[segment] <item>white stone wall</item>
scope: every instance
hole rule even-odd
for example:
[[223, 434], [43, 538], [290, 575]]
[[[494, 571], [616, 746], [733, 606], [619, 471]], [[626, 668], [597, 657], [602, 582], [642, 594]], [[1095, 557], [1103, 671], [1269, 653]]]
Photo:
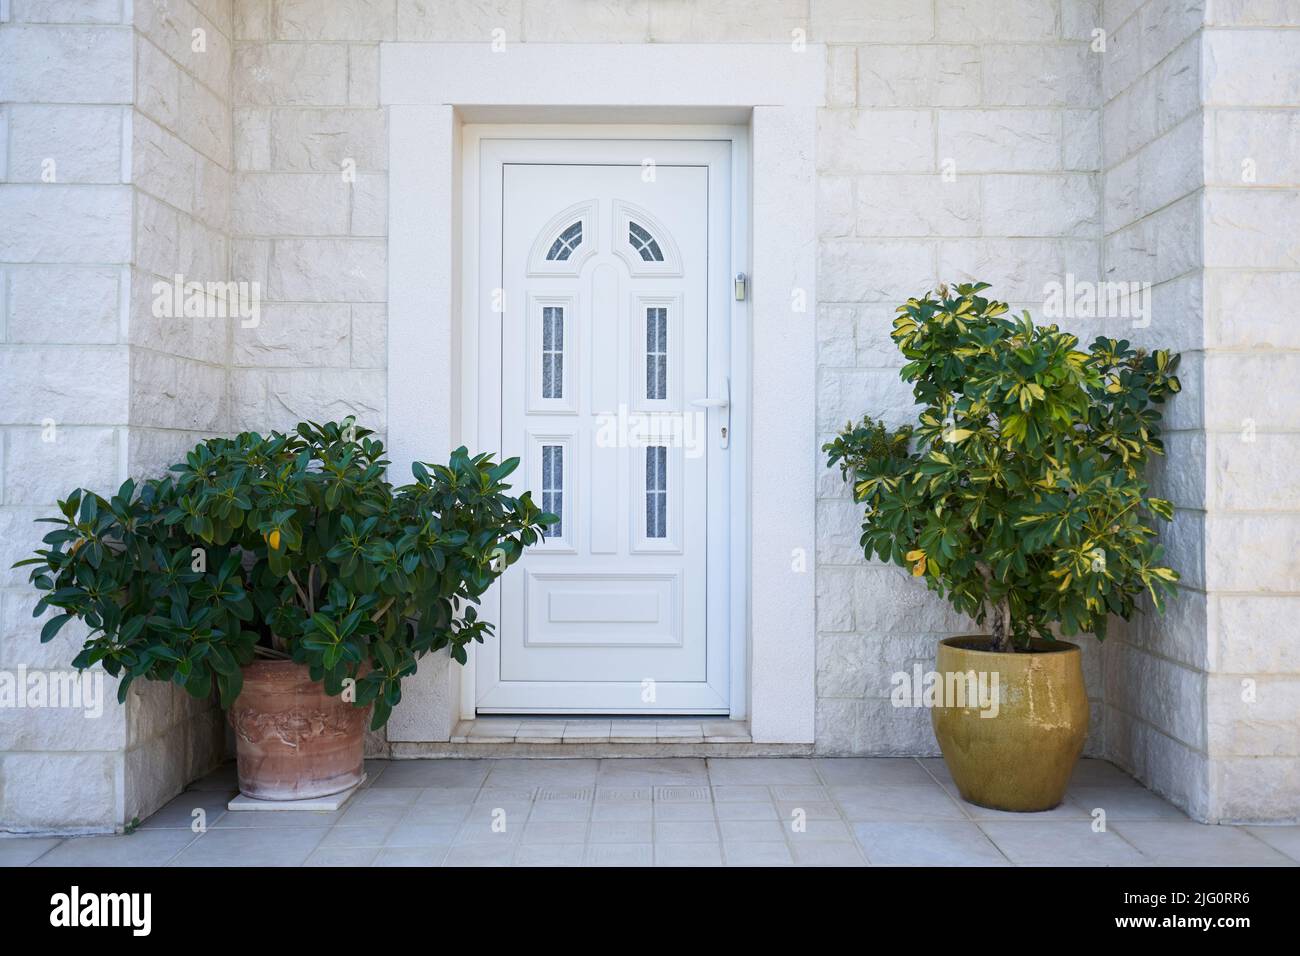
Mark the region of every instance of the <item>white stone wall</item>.
[[[354, 414], [383, 433], [386, 421], [387, 126], [377, 93], [381, 41], [546, 42], [788, 42], [801, 36], [827, 44], [827, 102], [817, 128], [819, 267], [817, 431], [822, 439], [865, 412], [899, 423], [913, 413], [888, 333], [893, 304], [942, 280], [987, 279], [995, 294], [1038, 315], [1051, 280], [1153, 282], [1151, 323], [1091, 317], [1060, 320], [1086, 339], [1101, 333], [1184, 351], [1184, 394], [1167, 409], [1169, 461], [1156, 469], [1155, 486], [1179, 506], [1166, 542], [1185, 583], [1168, 616], [1116, 629], [1103, 654], [1086, 638], [1093, 753], [1107, 753], [1202, 819], [1278, 818], [1296, 814], [1300, 649], [1286, 619], [1295, 601], [1295, 390], [1286, 293], [1296, 290], [1296, 40], [1294, 4], [1184, 0], [1019, 0], [244, 0], [136, 1], [131, 24], [116, 0], [79, 3], [12, 1], [0, 34], [0, 200], [0, 390], [0, 561], [28, 549], [29, 522], [75, 483], [109, 488], [125, 474], [148, 474], [202, 435]], [[899, 570], [862, 561], [856, 507], [818, 459], [817, 746], [822, 753], [934, 753], [928, 714], [889, 706], [890, 675], [930, 664], [938, 638], [971, 627]], [[0, 825], [115, 826], [214, 754], [218, 717], [155, 688], [96, 741], [0, 715]], [[153, 315], [148, 288], [173, 275], [258, 282], [261, 321], [177, 321]], [[67, 648], [36, 645], [20, 575], [0, 569], [0, 666], [58, 664]], [[73, 779], [91, 796], [51, 804], [41, 796]], [[60, 155], [58, 183], [42, 183], [38, 167], [47, 154]], [[39, 425], [55, 420], [60, 440], [41, 443]], [[1255, 680], [1255, 703], [1240, 700], [1241, 680]], [[1245, 158], [1255, 159], [1255, 181], [1240, 179]]]
[[[819, 118], [820, 230], [817, 426], [822, 440], [865, 412], [896, 425], [915, 418], [910, 389], [897, 375], [903, 362], [889, 335], [896, 305], [941, 281], [988, 280], [992, 294], [1038, 316], [1047, 283], [1070, 273], [1088, 282], [1098, 278], [1101, 221], [1100, 154], [1100, 55], [1089, 48], [1090, 31], [1100, 23], [1095, 3], [957, 1], [934, 4], [813, 3], [814, 36], [828, 46], [828, 106]], [[861, 514], [835, 470], [823, 473], [818, 500], [818, 705], [817, 750], [826, 753], [937, 753], [928, 711], [892, 707], [890, 675], [933, 666], [935, 643], [944, 636], [979, 630], [898, 567], [864, 562], [859, 543]], [[1089, 752], [1102, 750], [1101, 678], [1096, 640], [1082, 639], [1093, 712]]]
[[[66, 670], [78, 645], [78, 629], [69, 625], [50, 645], [39, 644], [40, 622], [30, 617], [36, 596], [27, 588], [27, 571], [9, 566], [38, 546], [44, 530], [33, 519], [53, 512], [55, 501], [80, 483], [108, 491], [124, 479], [131, 393], [126, 308], [132, 252], [132, 198], [129, 137], [132, 90], [132, 31], [113, 10], [88, 5], [17, 3], [0, 27], [0, 331], [0, 442], [0, 669], [16, 677], [22, 668], [44, 673]], [[115, 683], [104, 681], [110, 700], [97, 720], [74, 710], [0, 708], [0, 829], [112, 829], [122, 813], [127, 715], [112, 699]]]
[[[43, 528], [32, 520], [54, 512], [56, 500], [80, 485], [110, 495], [127, 475], [153, 474], [198, 436], [226, 429], [228, 334], [196, 322], [158, 321], [149, 309], [152, 273], [169, 280], [176, 270], [200, 279], [226, 276], [224, 210], [230, 166], [229, 61], [229, 1], [203, 4], [216, 23], [186, 3], [172, 3], [176, 16], [164, 17], [154, 5], [111, 2], [19, 2], [0, 5], [9, 18], [0, 24], [0, 343], [0, 670], [9, 672], [66, 670], [85, 630], [71, 624], [50, 644], [42, 646], [25, 569], [9, 570], [10, 563], [38, 547]], [[116, 703], [116, 683], [105, 678], [103, 716], [88, 720], [75, 710], [0, 708], [0, 830], [106, 830], [145, 816], [220, 758], [224, 738], [219, 711], [168, 686], [136, 685], [123, 708]], [[209, 33], [206, 57], [188, 53], [195, 25]]]
[[1300, 4], [1213, 1], [1202, 36], [1202, 87], [1204, 91], [1204, 344], [1206, 661], [1206, 734], [1210, 817], [1226, 821], [1300, 818], [1300, 559], [1300, 333], [1288, 304], [1300, 297], [1300, 28]]
[[1108, 643], [1105, 668], [1107, 746], [1115, 759], [1157, 790], [1198, 815], [1205, 815], [1205, 709], [1187, 702], [1204, 700], [1206, 671], [1204, 521], [1205, 467], [1202, 304], [1201, 211], [1203, 113], [1199, 93], [1202, 4], [1149, 2], [1105, 3], [1106, 53], [1104, 57], [1102, 128], [1104, 203], [1103, 268], [1107, 281], [1151, 283], [1151, 314], [1147, 328], [1120, 318], [1109, 333], [1151, 347], [1164, 347], [1181, 351], [1183, 393], [1165, 408], [1167, 457], [1152, 468], [1153, 492], [1175, 502], [1175, 519], [1163, 528], [1168, 557], [1181, 576], [1181, 586], [1163, 619], [1151, 613], [1133, 622]]

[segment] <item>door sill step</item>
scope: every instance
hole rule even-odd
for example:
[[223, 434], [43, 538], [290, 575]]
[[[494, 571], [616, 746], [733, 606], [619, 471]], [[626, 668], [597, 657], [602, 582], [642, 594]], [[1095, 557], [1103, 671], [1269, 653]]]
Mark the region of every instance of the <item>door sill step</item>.
[[454, 744], [525, 744], [565, 746], [603, 744], [636, 745], [752, 743], [748, 722], [716, 718], [672, 717], [658, 718], [559, 718], [543, 716], [523, 717], [487, 716], [458, 722], [449, 741]]

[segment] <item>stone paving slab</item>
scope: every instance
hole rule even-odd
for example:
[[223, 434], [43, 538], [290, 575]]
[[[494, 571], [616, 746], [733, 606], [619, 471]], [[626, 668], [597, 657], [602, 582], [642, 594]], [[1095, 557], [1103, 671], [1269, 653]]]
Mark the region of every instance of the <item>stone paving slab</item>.
[[376, 760], [367, 762], [368, 780], [345, 809], [328, 812], [232, 813], [225, 808], [235, 792], [231, 765], [198, 781], [129, 835], [78, 837], [0, 837], [0, 865], [9, 866], [835, 866], [1042, 866], [1068, 861], [1079, 866], [1300, 866], [1300, 826], [1201, 826], [1105, 761], [1082, 760], [1063, 806], [1045, 813], [1012, 815], [962, 802], [941, 761], [930, 758], [685, 758]]

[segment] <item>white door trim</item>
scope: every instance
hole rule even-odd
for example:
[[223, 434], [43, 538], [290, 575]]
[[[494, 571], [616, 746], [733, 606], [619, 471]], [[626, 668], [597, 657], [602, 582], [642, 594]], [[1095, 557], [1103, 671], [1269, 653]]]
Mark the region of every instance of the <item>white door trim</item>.
[[[724, 174], [729, 185], [728, 202], [710, 202], [709, 315], [723, 319], [728, 330], [727, 377], [736, 396], [749, 395], [749, 303], [720, 292], [713, 280], [718, 268], [728, 277], [749, 269], [748, 170], [748, 130], [733, 126], [679, 126], [511, 125], [481, 124], [462, 127], [463, 235], [461, 369], [466, 370], [461, 387], [460, 441], [475, 449], [495, 447], [499, 440], [490, 423], [499, 420], [499, 382], [479, 379], [480, 355], [500, 348], [499, 329], [486, 317], [492, 306], [482, 301], [481, 266], [498, 254], [499, 231], [483, 219], [501, 220], [496, 206], [484, 217], [484, 203], [501, 200], [479, 177], [486, 162], [498, 171], [504, 162], [574, 162], [573, 142], [582, 141], [583, 163], [640, 165], [648, 156], [667, 166], [677, 162], [710, 166], [710, 182]], [[723, 674], [716, 675], [710, 646], [710, 681], [734, 720], [748, 718], [747, 668], [748, 580], [748, 415], [745, 401], [736, 401], [731, 409], [726, 516], [710, 513], [709, 580], [724, 580], [728, 599], [724, 607], [710, 606], [709, 634], [725, 633], [727, 644]], [[493, 640], [477, 648], [461, 671], [460, 717], [472, 720], [483, 692], [478, 670], [497, 667], [499, 645]], [[495, 587], [483, 598], [483, 612], [493, 623], [502, 620], [500, 589]], [[668, 708], [657, 713], [704, 713], [712, 710]], [[720, 267], [712, 260], [721, 254], [727, 259]], [[576, 705], [562, 712], [585, 712]], [[693, 145], [673, 150], [678, 141]], [[702, 149], [692, 144], [712, 144]]]
[[[388, 442], [395, 480], [404, 480], [413, 459], [443, 456], [462, 439], [462, 344], [464, 123], [489, 119], [565, 123], [654, 122], [749, 123], [750, 317], [749, 473], [757, 478], [748, 493], [749, 555], [731, 568], [748, 594], [748, 715], [755, 742], [812, 743], [815, 720], [815, 579], [816, 483], [820, 470], [815, 414], [816, 114], [824, 99], [825, 48], [819, 44], [513, 44], [500, 53], [485, 43], [381, 43], [381, 103], [387, 107], [389, 146]], [[460, 711], [460, 675], [441, 658], [424, 660], [388, 727], [393, 741], [446, 741]]]

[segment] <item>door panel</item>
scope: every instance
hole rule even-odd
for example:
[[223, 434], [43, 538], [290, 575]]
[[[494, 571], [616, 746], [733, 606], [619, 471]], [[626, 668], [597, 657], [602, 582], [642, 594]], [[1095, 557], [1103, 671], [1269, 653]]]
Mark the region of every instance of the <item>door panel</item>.
[[708, 415], [690, 402], [718, 392], [719, 336], [710, 336], [710, 317], [709, 165], [660, 165], [647, 177], [642, 166], [506, 162], [500, 167], [500, 247], [501, 327], [499, 360], [501, 453], [521, 457], [519, 484], [561, 519], [559, 526], [501, 578], [497, 651], [479, 665], [477, 704], [479, 712], [726, 712], [725, 675], [719, 675], [709, 641], [726, 642], [726, 633], [710, 633], [709, 601], [726, 602], [726, 575], [710, 583], [709, 548], [726, 549], [726, 541], [710, 541], [709, 509], [725, 500], [725, 449], [708, 434]]

